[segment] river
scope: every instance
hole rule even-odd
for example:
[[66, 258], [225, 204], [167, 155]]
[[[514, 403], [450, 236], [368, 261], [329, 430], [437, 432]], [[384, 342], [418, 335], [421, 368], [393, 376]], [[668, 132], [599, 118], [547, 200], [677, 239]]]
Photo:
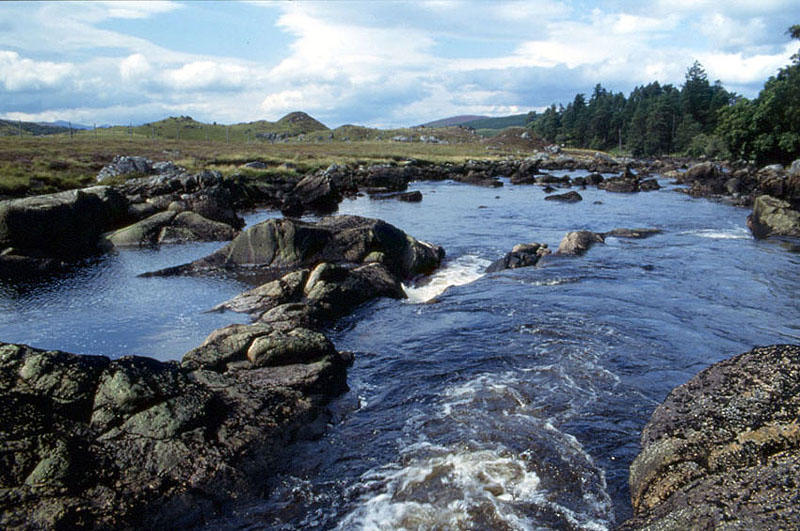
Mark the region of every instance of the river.
[[[800, 256], [775, 241], [755, 241], [745, 227], [746, 210], [678, 193], [662, 180], [662, 191], [617, 195], [593, 188], [580, 191], [584, 201], [572, 204], [544, 201], [540, 187], [509, 185], [494, 190], [451, 182], [411, 183], [425, 197], [421, 203], [345, 199], [338, 212], [384, 219], [419, 239], [442, 244], [448, 253], [444, 266], [423, 284], [407, 286], [408, 301], [379, 300], [365, 306], [335, 325], [329, 336], [339, 349], [357, 353], [348, 377], [351, 390], [331, 404], [333, 418], [323, 437], [291, 445], [268, 486], [269, 497], [231, 509], [208, 528], [247, 529], [608, 529], [631, 515], [626, 471], [638, 452], [641, 429], [668, 392], [711, 364], [759, 345], [800, 341]], [[218, 243], [121, 252], [91, 261], [74, 273], [44, 284], [0, 285], [0, 339], [39, 347], [107, 355], [138, 354], [176, 360], [218, 326], [247, 320], [242, 315], [204, 312], [246, 288], [232, 279], [138, 278], [139, 273], [185, 262], [218, 249]], [[581, 257], [546, 257], [535, 267], [484, 274], [485, 267], [519, 243], [542, 242], [554, 249], [568, 230], [606, 231], [620, 227], [663, 229], [663, 233], [641, 240], [609, 238]], [[276, 213], [260, 212], [247, 216], [250, 224]], [[580, 176], [585, 172], [552, 172]]]

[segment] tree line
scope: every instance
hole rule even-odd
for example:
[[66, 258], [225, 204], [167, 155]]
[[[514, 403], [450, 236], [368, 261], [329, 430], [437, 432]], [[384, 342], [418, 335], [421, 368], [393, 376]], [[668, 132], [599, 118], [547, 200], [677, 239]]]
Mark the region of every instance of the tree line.
[[[719, 81], [711, 83], [702, 65], [696, 61], [687, 71], [681, 88], [656, 82], [634, 88], [627, 98], [621, 93], [612, 93], [597, 83], [588, 102], [584, 94], [579, 94], [566, 106], [553, 104], [542, 113], [529, 113], [529, 126], [544, 140], [574, 147], [626, 151], [637, 157], [671, 154], [752, 160], [758, 163], [789, 162], [800, 157], [800, 52], [792, 57], [792, 62], [767, 81], [756, 99], [750, 100], [725, 89]], [[800, 24], [788, 29], [792, 38], [800, 39]]]

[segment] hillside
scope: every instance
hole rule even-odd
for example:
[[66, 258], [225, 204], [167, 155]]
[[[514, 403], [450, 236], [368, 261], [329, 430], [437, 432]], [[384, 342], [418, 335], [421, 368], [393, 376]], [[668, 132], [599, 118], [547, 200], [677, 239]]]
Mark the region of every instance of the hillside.
[[494, 129], [498, 130], [507, 128], [508, 127], [523, 127], [529, 122], [529, 114], [523, 114], [513, 115], [502, 117], [485, 117], [465, 122], [460, 125], [467, 127], [471, 127], [477, 130], [480, 129]]
[[34, 123], [32, 122], [23, 122], [4, 120], [0, 120], [0, 136], [8, 136], [19, 135], [21, 129], [23, 136], [34, 136], [49, 135], [69, 132], [69, 128], [58, 126]]
[[491, 117], [476, 115], [460, 115], [441, 119], [422, 124], [422, 127], [444, 127], [462, 125], [468, 122], [490, 118]]

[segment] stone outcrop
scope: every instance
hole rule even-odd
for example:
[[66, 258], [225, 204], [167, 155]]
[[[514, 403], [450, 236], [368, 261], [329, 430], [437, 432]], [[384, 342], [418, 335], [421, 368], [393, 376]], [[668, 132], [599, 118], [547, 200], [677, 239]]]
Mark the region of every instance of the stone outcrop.
[[489, 265], [486, 270], [487, 273], [536, 265], [543, 256], [550, 254], [550, 250], [547, 248], [547, 244], [533, 243], [521, 244], [515, 245], [510, 253], [508, 253], [502, 258]]
[[800, 430], [797, 413], [800, 408], [800, 347], [792, 344], [758, 348], [713, 365], [673, 391], [656, 410], [642, 433], [642, 451], [630, 467], [630, 484], [634, 516], [622, 525], [620, 529], [795, 529], [800, 527], [800, 513], [797, 509], [797, 479], [800, 475]]
[[268, 220], [248, 228], [227, 245], [215, 253], [191, 263], [155, 272], [153, 275], [194, 274], [217, 271], [253, 272], [278, 277], [289, 271], [311, 266], [323, 262], [345, 264], [380, 263], [399, 279], [408, 279], [417, 275], [430, 273], [439, 265], [445, 254], [441, 247], [416, 240], [395, 227], [383, 221], [355, 216], [328, 216], [315, 223], [311, 223], [289, 218]]
[[128, 219], [128, 204], [126, 198], [110, 187], [99, 186], [91, 188], [5, 201], [0, 202], [0, 274], [14, 277], [35, 274], [47, 274], [63, 269], [69, 263], [103, 251], [101, 233], [123, 223]]
[[770, 236], [787, 236], [800, 238], [800, 212], [791, 208], [791, 203], [764, 194], [755, 199], [752, 214], [747, 217], [747, 224], [755, 238], [766, 238]]
[[249, 492], [258, 492], [262, 474], [269, 473], [272, 456], [323, 412], [324, 402], [346, 389], [345, 377], [349, 356], [338, 353], [321, 333], [299, 328], [289, 332], [264, 331], [234, 370], [223, 370], [223, 363], [209, 364], [193, 369], [142, 357], [109, 358], [40, 350], [21, 345], [0, 344], [0, 409], [0, 525], [4, 528], [55, 528], [180, 527], [196, 525], [214, 514], [215, 508]]
[[207, 219], [193, 212], [184, 212], [166, 211], [154, 215], [129, 226], [110, 233], [105, 236], [106, 241], [113, 247], [148, 247], [163, 244], [170, 244], [197, 241], [227, 241], [233, 239], [237, 232], [233, 227], [224, 223]]

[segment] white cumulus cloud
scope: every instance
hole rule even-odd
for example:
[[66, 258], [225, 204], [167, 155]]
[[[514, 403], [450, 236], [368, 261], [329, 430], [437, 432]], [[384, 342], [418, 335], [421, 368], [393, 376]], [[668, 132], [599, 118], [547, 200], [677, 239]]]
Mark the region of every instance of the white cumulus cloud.
[[8, 91], [37, 90], [55, 86], [64, 82], [74, 71], [74, 66], [69, 63], [57, 63], [45, 61], [37, 61], [22, 57], [17, 52], [9, 51], [0, 51], [0, 81]]

